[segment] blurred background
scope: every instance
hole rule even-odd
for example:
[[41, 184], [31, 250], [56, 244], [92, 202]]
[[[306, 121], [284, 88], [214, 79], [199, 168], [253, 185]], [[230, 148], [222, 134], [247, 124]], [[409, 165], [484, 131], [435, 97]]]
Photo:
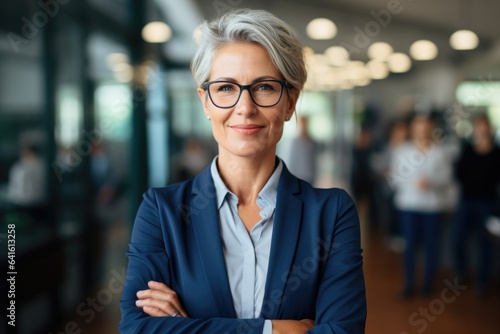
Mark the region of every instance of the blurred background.
[[[234, 8], [256, 8], [268, 10], [294, 27], [304, 43], [310, 77], [297, 106], [299, 120], [288, 122], [277, 152], [297, 175], [320, 187], [342, 186], [355, 198], [361, 218], [369, 314], [366, 333], [499, 333], [500, 287], [500, 239], [493, 223], [488, 236], [491, 274], [489, 289], [478, 291], [473, 268], [479, 263], [477, 239], [466, 248], [469, 280], [459, 281], [453, 267], [454, 249], [452, 239], [461, 185], [456, 177], [449, 178], [439, 233], [438, 270], [433, 293], [402, 299], [404, 240], [396, 222], [390, 161], [393, 148], [408, 138], [408, 118], [415, 113], [428, 115], [434, 122], [433, 143], [443, 148], [452, 170], [464, 143], [471, 139], [476, 115], [488, 115], [494, 140], [500, 140], [500, 35], [498, 23], [499, 0], [296, 0], [292, 1], [248, 0], [2, 0], [0, 14], [0, 205], [2, 261], [2, 275], [7, 272], [7, 229], [13, 223], [16, 233], [16, 328], [8, 326], [4, 316], [0, 333], [15, 330], [19, 333], [118, 333], [119, 302], [126, 265], [126, 251], [135, 214], [146, 188], [162, 186], [191, 177], [209, 164], [216, 151], [209, 122], [205, 119], [189, 69], [201, 23]], [[2, 279], [2, 294], [7, 290], [6, 279]]]

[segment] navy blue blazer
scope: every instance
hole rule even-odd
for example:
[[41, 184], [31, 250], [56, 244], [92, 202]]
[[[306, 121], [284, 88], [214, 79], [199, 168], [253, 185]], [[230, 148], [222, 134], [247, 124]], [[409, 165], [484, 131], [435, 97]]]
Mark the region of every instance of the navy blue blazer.
[[[262, 334], [264, 319], [314, 319], [317, 325], [308, 333], [364, 333], [366, 314], [366, 304], [358, 217], [354, 204], [346, 192], [340, 189], [317, 189], [292, 175], [285, 166], [279, 182], [269, 265], [261, 317], [257, 319], [236, 319], [222, 247], [218, 218], [215, 189], [209, 167], [191, 180], [161, 188], [150, 189], [146, 192], [135, 221], [127, 255], [129, 260], [124, 289], [120, 305], [122, 313], [120, 328], [121, 333], [251, 333]], [[178, 293], [179, 299], [190, 318], [172, 317], [151, 317], [135, 305], [137, 291], [147, 289], [148, 280], [161, 281]]]

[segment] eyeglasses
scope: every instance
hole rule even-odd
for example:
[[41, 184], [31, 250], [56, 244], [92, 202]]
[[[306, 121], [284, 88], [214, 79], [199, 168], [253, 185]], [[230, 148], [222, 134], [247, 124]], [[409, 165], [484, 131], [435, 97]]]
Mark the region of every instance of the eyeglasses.
[[202, 84], [202, 88], [207, 91], [212, 103], [219, 108], [232, 108], [237, 104], [242, 94], [243, 90], [248, 90], [252, 100], [257, 106], [264, 107], [271, 107], [279, 103], [282, 96], [284, 87], [291, 87], [286, 80], [261, 80], [251, 84], [245, 85], [240, 85], [236, 83], [228, 81], [209, 81]]

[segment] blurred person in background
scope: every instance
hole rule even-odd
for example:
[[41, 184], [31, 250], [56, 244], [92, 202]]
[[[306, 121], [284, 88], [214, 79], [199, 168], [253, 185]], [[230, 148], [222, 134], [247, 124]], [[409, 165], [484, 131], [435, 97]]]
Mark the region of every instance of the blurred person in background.
[[298, 116], [299, 124], [299, 134], [291, 140], [289, 147], [286, 161], [289, 168], [293, 175], [308, 182], [313, 185], [315, 181], [317, 172], [317, 143], [312, 139], [308, 130], [308, 117], [304, 116]]
[[453, 232], [453, 250], [456, 273], [460, 282], [465, 282], [467, 275], [466, 247], [469, 236], [475, 235], [477, 243], [477, 251], [476, 291], [479, 297], [485, 296], [491, 271], [493, 247], [485, 226], [486, 219], [495, 213], [495, 205], [497, 204], [500, 181], [500, 148], [494, 144], [492, 127], [486, 115], [480, 115], [473, 120], [473, 134], [470, 142], [464, 144], [462, 151], [456, 163], [455, 176], [461, 187], [461, 194], [456, 216]]
[[93, 184], [94, 193], [96, 197], [97, 205], [100, 206], [105, 206], [109, 205], [113, 198], [114, 194], [114, 188], [111, 160], [103, 144], [101, 143], [97, 143], [92, 146], [92, 150], [90, 160], [90, 171]]
[[418, 246], [423, 242], [423, 248], [425, 266], [422, 292], [425, 296], [431, 293], [436, 272], [438, 266], [441, 216], [448, 205], [443, 195], [448, 188], [452, 180], [452, 170], [449, 156], [441, 144], [442, 139], [433, 130], [434, 124], [427, 114], [417, 114], [412, 117], [410, 124], [410, 141], [398, 147], [391, 158], [391, 183], [395, 191], [395, 206], [398, 210], [402, 233], [405, 243], [404, 258], [404, 274], [405, 282], [402, 297], [407, 299], [414, 294], [417, 250]]
[[209, 152], [203, 145], [201, 141], [195, 138], [188, 138], [184, 143], [182, 151], [177, 156], [173, 158], [173, 175], [169, 183], [174, 183], [186, 180], [195, 176], [198, 174], [210, 163], [211, 159]]
[[7, 200], [13, 205], [15, 209], [28, 214], [33, 221], [39, 221], [44, 219], [46, 194], [45, 191], [45, 169], [43, 160], [39, 157], [38, 149], [34, 144], [24, 146], [21, 150], [20, 159], [10, 168], [7, 192]]
[[384, 231], [386, 235], [386, 242], [389, 249], [398, 253], [403, 251], [404, 247], [404, 242], [401, 235], [401, 231], [399, 222], [398, 213], [394, 203], [395, 189], [390, 185], [391, 162], [396, 151], [403, 145], [407, 143], [408, 137], [408, 124], [406, 119], [397, 119], [390, 122], [387, 128], [386, 140], [387, 140], [380, 153], [377, 154], [374, 165], [381, 180], [378, 184], [379, 188], [377, 199], [377, 204], [380, 208], [381, 221], [384, 223]]
[[226, 12], [221, 18], [203, 25], [201, 42], [191, 65], [205, 115], [211, 123], [213, 134], [218, 144], [218, 155], [207, 168], [194, 178], [168, 187], [152, 189], [146, 192], [135, 221], [128, 253], [129, 262], [121, 303], [122, 318], [120, 328], [123, 333], [288, 333], [365, 333], [366, 305], [358, 218], [354, 204], [345, 191], [338, 189], [317, 189], [291, 174], [276, 153], [276, 147], [282, 135], [285, 122], [293, 116], [296, 103], [307, 77], [302, 46], [293, 30], [284, 22], [265, 11], [244, 9]]
[[374, 232], [378, 229], [380, 216], [376, 202], [376, 192], [377, 176], [373, 160], [375, 151], [374, 150], [372, 131], [368, 126], [362, 126], [353, 148], [353, 156], [351, 178], [351, 185], [355, 200], [359, 209], [362, 223], [366, 222], [370, 232]]
[[109, 144], [100, 142], [93, 145], [90, 160], [90, 173], [92, 184], [95, 213], [99, 223], [104, 227], [109, 227], [110, 224], [117, 222], [121, 220], [120, 216], [121, 208], [124, 204], [123, 202], [127, 189], [127, 185], [126, 180], [123, 175], [120, 164], [113, 163], [112, 154], [111, 156]]

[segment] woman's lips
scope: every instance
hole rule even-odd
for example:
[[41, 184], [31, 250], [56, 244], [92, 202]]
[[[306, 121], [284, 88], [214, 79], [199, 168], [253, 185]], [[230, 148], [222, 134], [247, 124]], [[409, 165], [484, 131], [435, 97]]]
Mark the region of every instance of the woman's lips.
[[242, 135], [253, 135], [257, 133], [264, 128], [263, 126], [250, 124], [243, 124], [239, 125], [236, 125], [230, 126], [230, 128]]

